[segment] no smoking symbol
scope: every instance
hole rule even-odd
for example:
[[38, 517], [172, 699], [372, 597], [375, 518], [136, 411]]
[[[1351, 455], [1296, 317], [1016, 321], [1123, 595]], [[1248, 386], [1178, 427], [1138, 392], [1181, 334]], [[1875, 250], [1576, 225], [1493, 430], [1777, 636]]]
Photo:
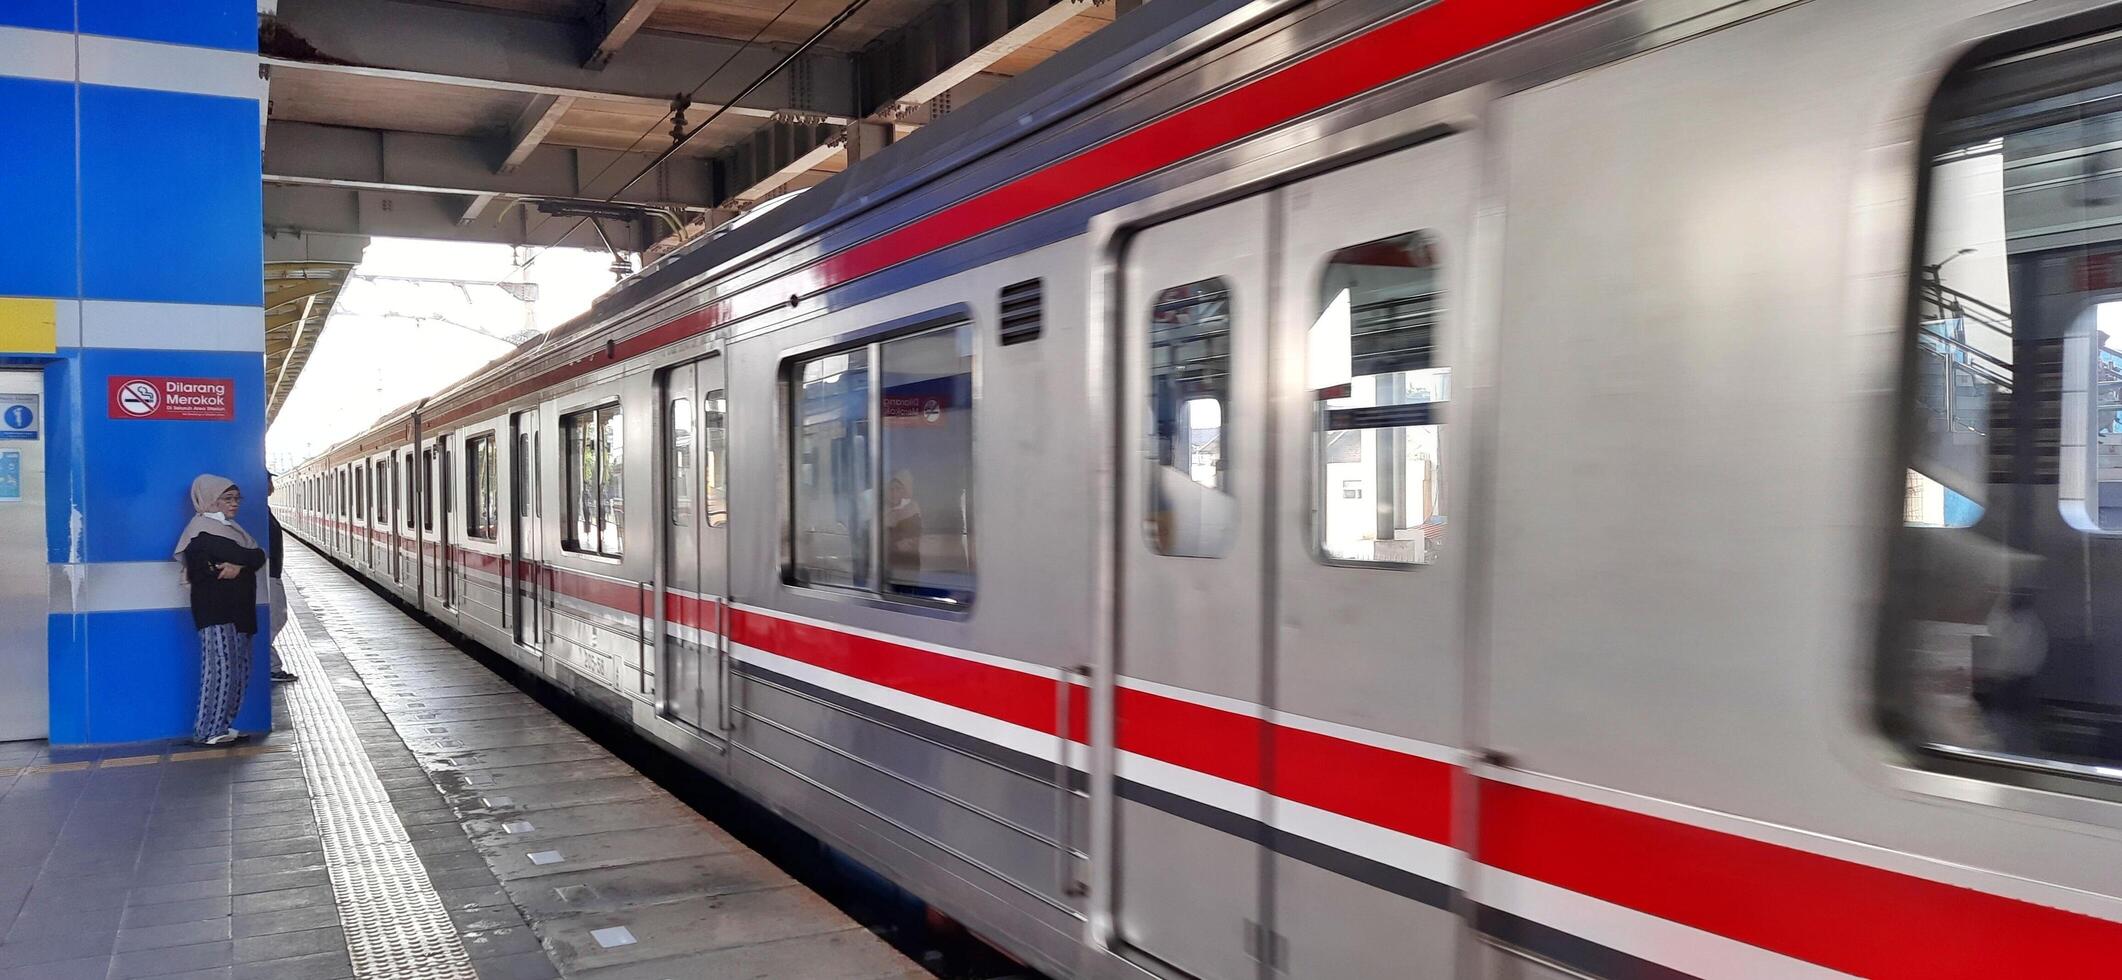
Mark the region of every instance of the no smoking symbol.
[[146, 381], [129, 381], [120, 387], [119, 405], [127, 414], [137, 417], [144, 417], [154, 413], [159, 403], [159, 396], [153, 385]]

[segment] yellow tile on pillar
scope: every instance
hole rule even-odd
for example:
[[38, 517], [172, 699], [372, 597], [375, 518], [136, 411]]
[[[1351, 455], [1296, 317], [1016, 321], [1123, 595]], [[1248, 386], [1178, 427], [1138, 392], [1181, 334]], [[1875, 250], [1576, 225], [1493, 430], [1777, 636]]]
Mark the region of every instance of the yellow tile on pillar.
[[56, 352], [56, 301], [51, 299], [13, 298], [0, 298], [0, 353], [32, 353], [49, 354]]

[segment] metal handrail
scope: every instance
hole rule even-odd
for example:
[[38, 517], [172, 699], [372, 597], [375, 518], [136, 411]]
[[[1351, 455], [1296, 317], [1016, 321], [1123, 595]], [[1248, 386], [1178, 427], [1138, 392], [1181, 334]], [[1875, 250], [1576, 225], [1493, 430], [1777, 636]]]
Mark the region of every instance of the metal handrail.
[[1977, 375], [2008, 390], [2012, 388], [2012, 365], [1961, 341], [1941, 334], [1925, 333], [1923, 339], [1941, 344], [1972, 355], [1989, 365], [1996, 365], [1996, 370], [1976, 361], [1953, 361], [1947, 351], [1931, 351], [1933, 355], [1968, 368]]

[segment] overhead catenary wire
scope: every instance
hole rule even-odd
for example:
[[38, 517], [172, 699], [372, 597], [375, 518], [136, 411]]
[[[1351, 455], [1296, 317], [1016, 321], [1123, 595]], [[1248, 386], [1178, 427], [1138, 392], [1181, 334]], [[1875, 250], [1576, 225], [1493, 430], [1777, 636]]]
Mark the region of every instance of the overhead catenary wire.
[[[632, 177], [604, 197], [603, 203], [610, 203], [674, 156], [695, 137], [715, 122], [736, 104], [748, 97], [808, 52], [868, 4], [869, 0], [852, 0], [833, 17], [727, 100], [723, 100], [706, 119], [693, 126], [652, 159]], [[747, 44], [755, 43], [759, 37], [793, 6], [796, 0], [791, 0], [774, 18], [756, 32]], [[735, 56], [734, 52], [691, 93], [696, 96]], [[592, 218], [584, 216], [553, 241], [564, 241]], [[519, 266], [528, 267], [551, 245], [541, 246]], [[651, 127], [628, 148], [638, 145], [655, 127]], [[532, 234], [546, 222], [542, 220], [531, 228]], [[656, 125], [673, 115], [667, 111]]]

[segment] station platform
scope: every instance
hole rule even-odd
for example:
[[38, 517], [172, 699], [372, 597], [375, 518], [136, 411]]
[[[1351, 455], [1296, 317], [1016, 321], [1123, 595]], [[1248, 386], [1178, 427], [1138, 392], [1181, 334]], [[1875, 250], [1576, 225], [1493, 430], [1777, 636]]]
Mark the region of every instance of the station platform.
[[291, 539], [285, 561], [291, 620], [280, 641], [283, 660], [302, 680], [275, 687], [275, 730], [255, 743], [215, 749], [163, 744], [64, 750], [33, 742], [0, 745], [0, 980], [120, 980], [143, 977], [303, 980], [358, 978], [665, 980], [688, 978], [899, 980], [930, 976], [892, 947], [491, 671]]

